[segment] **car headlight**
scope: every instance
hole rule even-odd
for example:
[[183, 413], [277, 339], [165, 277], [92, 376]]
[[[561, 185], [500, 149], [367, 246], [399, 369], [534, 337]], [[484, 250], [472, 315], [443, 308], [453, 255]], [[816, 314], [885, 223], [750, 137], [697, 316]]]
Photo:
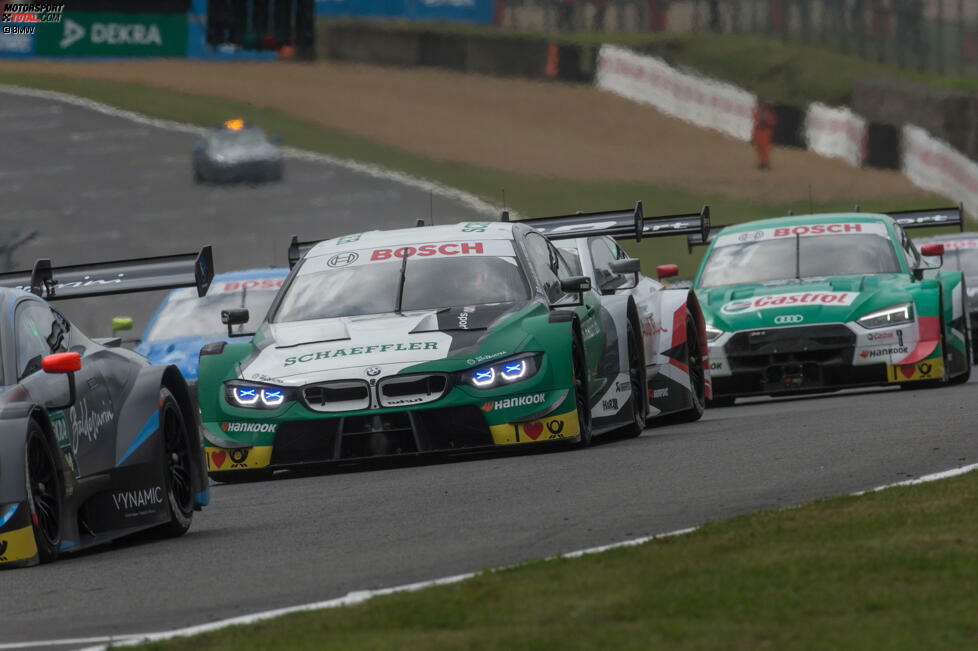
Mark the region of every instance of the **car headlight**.
[[905, 303], [872, 312], [858, 319], [857, 323], [867, 329], [873, 329], [908, 323], [914, 321], [914, 312], [912, 303]]
[[261, 409], [277, 409], [285, 403], [294, 399], [293, 389], [268, 384], [238, 381], [225, 382], [225, 396], [228, 403], [237, 407]]
[[705, 336], [707, 341], [712, 342], [714, 341], [724, 334], [724, 331], [711, 325], [706, 325], [705, 330]]
[[511, 357], [503, 360], [462, 372], [462, 382], [479, 389], [489, 389], [519, 382], [531, 378], [539, 371], [539, 353], [530, 353]]

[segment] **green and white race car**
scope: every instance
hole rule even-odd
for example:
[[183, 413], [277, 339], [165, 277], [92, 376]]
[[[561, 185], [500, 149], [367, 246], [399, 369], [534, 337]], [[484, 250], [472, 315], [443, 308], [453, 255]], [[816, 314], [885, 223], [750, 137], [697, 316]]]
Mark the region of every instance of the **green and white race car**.
[[[647, 237], [708, 232], [708, 212], [644, 219], [639, 202], [635, 210], [567, 216], [529, 222], [476, 222], [362, 233], [289, 247], [292, 269], [257, 333], [239, 343], [216, 342], [200, 350], [198, 394], [210, 477], [226, 482], [262, 475], [276, 469], [365, 458], [559, 442], [587, 445], [593, 435], [619, 429], [638, 436], [648, 416], [673, 414], [686, 421], [698, 419], [709, 384], [702, 316], [690, 291], [668, 292], [640, 277], [638, 260], [612, 256], [600, 265], [573, 248], [557, 248], [551, 239], [579, 242], [602, 237]], [[247, 310], [225, 310], [221, 319], [230, 326], [248, 321]]]
[[[970, 326], [966, 317], [967, 292], [962, 274], [926, 264], [906, 233], [905, 228], [962, 225], [961, 207], [885, 214], [844, 213], [792, 216], [727, 226], [706, 239], [709, 245], [694, 284], [706, 320], [714, 404], [731, 404], [736, 397], [820, 391], [859, 386], [897, 384], [902, 386], [966, 382], [971, 372]], [[690, 235], [690, 245], [704, 243], [698, 235]]]

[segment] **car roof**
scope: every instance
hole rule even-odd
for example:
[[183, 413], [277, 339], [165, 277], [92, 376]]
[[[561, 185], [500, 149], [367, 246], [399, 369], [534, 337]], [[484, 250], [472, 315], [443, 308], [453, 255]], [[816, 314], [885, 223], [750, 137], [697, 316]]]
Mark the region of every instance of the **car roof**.
[[730, 225], [723, 229], [723, 233], [735, 233], [756, 230], [761, 228], [788, 227], [799, 225], [822, 224], [849, 222], [871, 223], [872, 222], [893, 223], [890, 217], [884, 214], [847, 212], [845, 213], [825, 213], [788, 216], [758, 220]]
[[217, 274], [213, 277], [212, 284], [216, 282], [237, 281], [251, 279], [278, 278], [287, 276], [289, 272], [289, 268], [279, 267], [271, 267], [267, 268], [259, 268], [233, 271]]
[[978, 232], [958, 232], [949, 234], [933, 235], [925, 237], [913, 238], [915, 243], [922, 243], [937, 242], [961, 240], [971, 240], [978, 239]]
[[[306, 258], [317, 257], [341, 250], [366, 249], [378, 247], [406, 245], [425, 243], [463, 241], [514, 240], [514, 223], [487, 221], [467, 221], [454, 224], [385, 230], [375, 230], [357, 234], [347, 235], [319, 242], [308, 251]], [[472, 224], [477, 224], [485, 229], [477, 232], [472, 230]]]

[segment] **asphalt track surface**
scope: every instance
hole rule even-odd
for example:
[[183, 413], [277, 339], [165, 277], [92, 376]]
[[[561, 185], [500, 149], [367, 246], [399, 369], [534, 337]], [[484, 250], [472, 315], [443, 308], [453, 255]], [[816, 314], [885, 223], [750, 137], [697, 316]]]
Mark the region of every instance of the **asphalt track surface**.
[[[338, 597], [355, 590], [380, 588], [521, 562], [649, 534], [671, 531], [762, 509], [779, 508], [858, 491], [978, 461], [978, 438], [973, 433], [978, 409], [974, 383], [932, 390], [873, 390], [786, 400], [754, 400], [731, 408], [710, 410], [699, 423], [649, 428], [637, 439], [604, 438], [587, 450], [548, 449], [537, 453], [501, 454], [400, 464], [365, 464], [309, 474], [279, 474], [271, 482], [212, 486], [212, 505], [197, 515], [190, 533], [178, 540], [127, 541], [43, 566], [0, 573], [0, 641], [6, 643], [161, 631], [269, 609]], [[186, 139], [155, 132], [129, 136], [132, 127], [64, 107], [50, 122], [61, 124], [63, 139], [69, 137], [76, 119], [88, 129], [117, 130], [121, 148], [132, 136], [141, 143], [129, 150], [134, 160], [116, 167], [117, 157], [99, 159], [104, 167], [59, 200], [48, 193], [45, 210], [64, 216], [80, 193], [91, 192], [90, 206], [103, 193], [111, 195], [128, 169], [144, 164], [139, 174], [159, 179], [165, 169], [175, 176], [158, 198], [151, 185], [142, 195], [150, 212], [165, 204], [171, 216], [183, 216], [182, 200], [193, 206], [234, 203], [238, 211], [223, 216], [259, 224], [267, 208], [223, 190], [194, 188], [187, 178]], [[68, 227], [95, 247], [95, 227], [120, 230], [107, 244], [123, 252], [129, 239], [147, 254], [160, 252], [157, 221], [136, 216], [134, 202], [118, 193], [115, 219], [100, 214], [101, 226]], [[226, 226], [194, 224], [207, 214], [202, 209], [185, 223], [212, 231], [214, 246], [233, 236]], [[0, 139], [20, 134], [24, 147], [37, 147], [34, 130], [10, 131], [7, 120], [0, 120]], [[305, 191], [329, 198], [321, 183], [276, 196], [296, 207]], [[364, 202], [347, 207], [347, 227], [361, 210], [371, 213], [380, 202], [364, 189]], [[198, 241], [174, 228], [179, 247], [195, 247]], [[46, 168], [42, 154], [26, 153], [36, 173]], [[241, 256], [266, 252], [260, 237]], [[59, 141], [43, 131], [43, 146], [54, 149]], [[406, 192], [397, 188], [377, 189], [380, 197]], [[253, 198], [276, 190], [242, 189]], [[73, 176], [68, 169], [55, 182], [68, 184]], [[35, 207], [38, 218], [59, 221]], [[330, 174], [310, 167], [310, 178]], [[44, 241], [53, 248], [58, 238], [45, 234]], [[45, 103], [22, 102], [23, 110]], [[0, 95], [4, 111], [13, 105]]]

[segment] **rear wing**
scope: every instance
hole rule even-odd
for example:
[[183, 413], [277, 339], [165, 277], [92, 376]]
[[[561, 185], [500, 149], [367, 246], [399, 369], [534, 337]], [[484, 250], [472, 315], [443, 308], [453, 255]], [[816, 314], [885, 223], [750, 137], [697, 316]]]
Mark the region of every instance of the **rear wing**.
[[892, 218], [905, 229], [912, 228], [937, 227], [958, 227], [960, 232], [964, 232], [963, 204], [959, 203], [957, 206], [934, 209], [899, 211], [884, 213]]
[[53, 267], [49, 259], [38, 259], [32, 270], [0, 274], [0, 287], [23, 289], [48, 300], [80, 298], [186, 287], [197, 287], [198, 297], [206, 294], [214, 275], [213, 259], [211, 246], [205, 246], [198, 253], [132, 259], [98, 263]]
[[290, 242], [288, 250], [288, 256], [289, 268], [292, 269], [305, 254], [321, 240], [313, 240], [301, 242], [298, 240], [298, 236], [293, 235]]
[[559, 216], [524, 219], [520, 221], [542, 232], [549, 240], [555, 240], [604, 235], [620, 239], [635, 239], [638, 243], [644, 237], [656, 237], [696, 233], [705, 239], [710, 235], [710, 210], [707, 204], [699, 212], [650, 217], [644, 217], [642, 201], [637, 201], [633, 209], [574, 214]]

